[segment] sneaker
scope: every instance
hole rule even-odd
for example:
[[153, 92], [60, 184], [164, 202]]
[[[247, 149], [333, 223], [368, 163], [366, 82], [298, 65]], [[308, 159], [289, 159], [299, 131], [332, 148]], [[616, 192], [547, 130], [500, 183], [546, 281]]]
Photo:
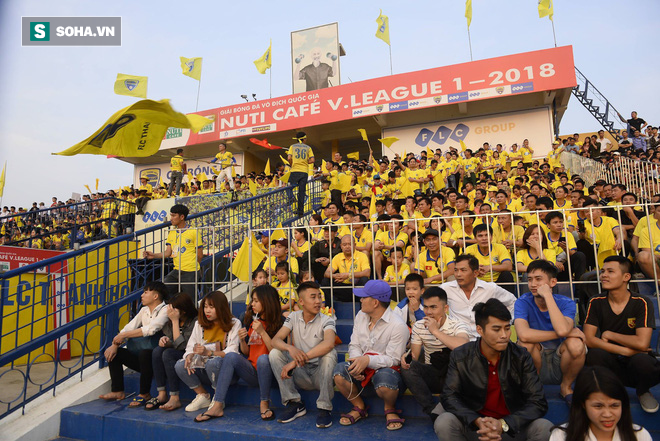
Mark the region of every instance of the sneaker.
[[196, 411], [202, 409], [207, 408], [211, 403], [210, 396], [202, 394], [198, 394], [195, 398], [190, 404], [185, 407], [185, 411], [190, 412]]
[[306, 409], [303, 403], [299, 402], [289, 402], [286, 408], [282, 414], [280, 418], [278, 418], [278, 422], [283, 423], [288, 423], [293, 421], [297, 418], [306, 415]]
[[331, 412], [327, 410], [319, 409], [316, 421], [316, 427], [319, 428], [327, 428], [331, 426], [332, 425]]
[[659, 403], [655, 398], [650, 392], [646, 392], [638, 397], [642, 408], [645, 412], [649, 413], [653, 413], [657, 412], [660, 407]]

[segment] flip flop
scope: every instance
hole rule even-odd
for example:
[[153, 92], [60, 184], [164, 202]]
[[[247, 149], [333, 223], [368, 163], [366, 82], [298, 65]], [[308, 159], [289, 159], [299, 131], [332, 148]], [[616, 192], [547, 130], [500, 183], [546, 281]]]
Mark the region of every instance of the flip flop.
[[136, 408], [145, 406], [147, 401], [142, 397], [141, 396], [137, 396], [129, 403], [128, 407], [131, 408]]
[[[270, 408], [261, 413], [261, 419], [264, 421], [269, 421], [275, 419], [275, 415], [272, 409], [270, 409]], [[270, 416], [266, 417], [263, 416], [268, 413], [269, 412], [270, 412]]]
[[[209, 415], [205, 413], [203, 413], [197, 417], [195, 417], [194, 421], [197, 423], [201, 423], [209, 421], [213, 419], [220, 418], [225, 415], [218, 415], [220, 416], [214, 415]], [[201, 420], [198, 419], [198, 417], [207, 417], [207, 419]]]
[[157, 397], [154, 397], [150, 399], [145, 403], [145, 409], [149, 411], [154, 410], [161, 408], [161, 406], [165, 404], [165, 402], [161, 402]]

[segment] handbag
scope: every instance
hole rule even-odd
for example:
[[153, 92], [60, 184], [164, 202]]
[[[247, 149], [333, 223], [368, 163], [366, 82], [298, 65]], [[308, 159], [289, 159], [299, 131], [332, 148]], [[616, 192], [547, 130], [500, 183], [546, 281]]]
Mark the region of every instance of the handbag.
[[160, 339], [163, 334], [159, 332], [151, 336], [145, 337], [139, 337], [127, 339], [126, 348], [131, 352], [137, 355], [143, 350], [152, 350], [157, 347]]

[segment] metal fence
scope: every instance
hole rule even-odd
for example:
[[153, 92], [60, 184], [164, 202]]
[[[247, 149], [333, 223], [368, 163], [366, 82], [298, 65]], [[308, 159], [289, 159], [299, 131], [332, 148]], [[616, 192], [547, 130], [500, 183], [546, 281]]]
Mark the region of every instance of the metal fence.
[[[0, 419], [46, 393], [55, 394], [58, 385], [70, 378], [82, 375], [84, 369], [96, 363], [103, 367], [103, 352], [119, 329], [137, 312], [142, 288], [146, 282], [161, 279], [169, 270], [171, 262], [165, 259], [149, 260], [143, 258], [144, 250], [162, 247], [171, 223], [167, 223], [98, 243], [91, 246], [7, 272], [0, 275], [0, 384], [17, 386], [0, 388]], [[290, 188], [286, 187], [262, 195], [191, 215], [188, 224], [204, 230], [205, 256], [201, 262], [201, 279], [197, 291], [199, 297], [212, 290], [223, 288], [234, 280], [227, 262], [241, 243], [247, 231], [270, 223], [287, 225], [298, 219], [292, 207], [294, 198]], [[318, 208], [321, 197], [321, 185], [319, 180], [308, 181], [307, 213]]]

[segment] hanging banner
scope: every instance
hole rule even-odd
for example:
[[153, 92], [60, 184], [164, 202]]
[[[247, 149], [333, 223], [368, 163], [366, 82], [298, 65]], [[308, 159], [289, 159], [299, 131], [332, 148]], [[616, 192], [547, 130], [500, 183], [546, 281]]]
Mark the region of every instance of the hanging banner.
[[215, 115], [214, 130], [206, 133], [189, 133], [168, 143], [168, 148], [210, 142], [214, 140], [257, 135], [272, 132], [297, 129], [367, 116], [495, 98], [514, 95], [575, 87], [576, 83], [572, 46], [560, 47], [476, 61], [372, 79], [281, 97], [214, 109], [198, 113], [204, 116]]

